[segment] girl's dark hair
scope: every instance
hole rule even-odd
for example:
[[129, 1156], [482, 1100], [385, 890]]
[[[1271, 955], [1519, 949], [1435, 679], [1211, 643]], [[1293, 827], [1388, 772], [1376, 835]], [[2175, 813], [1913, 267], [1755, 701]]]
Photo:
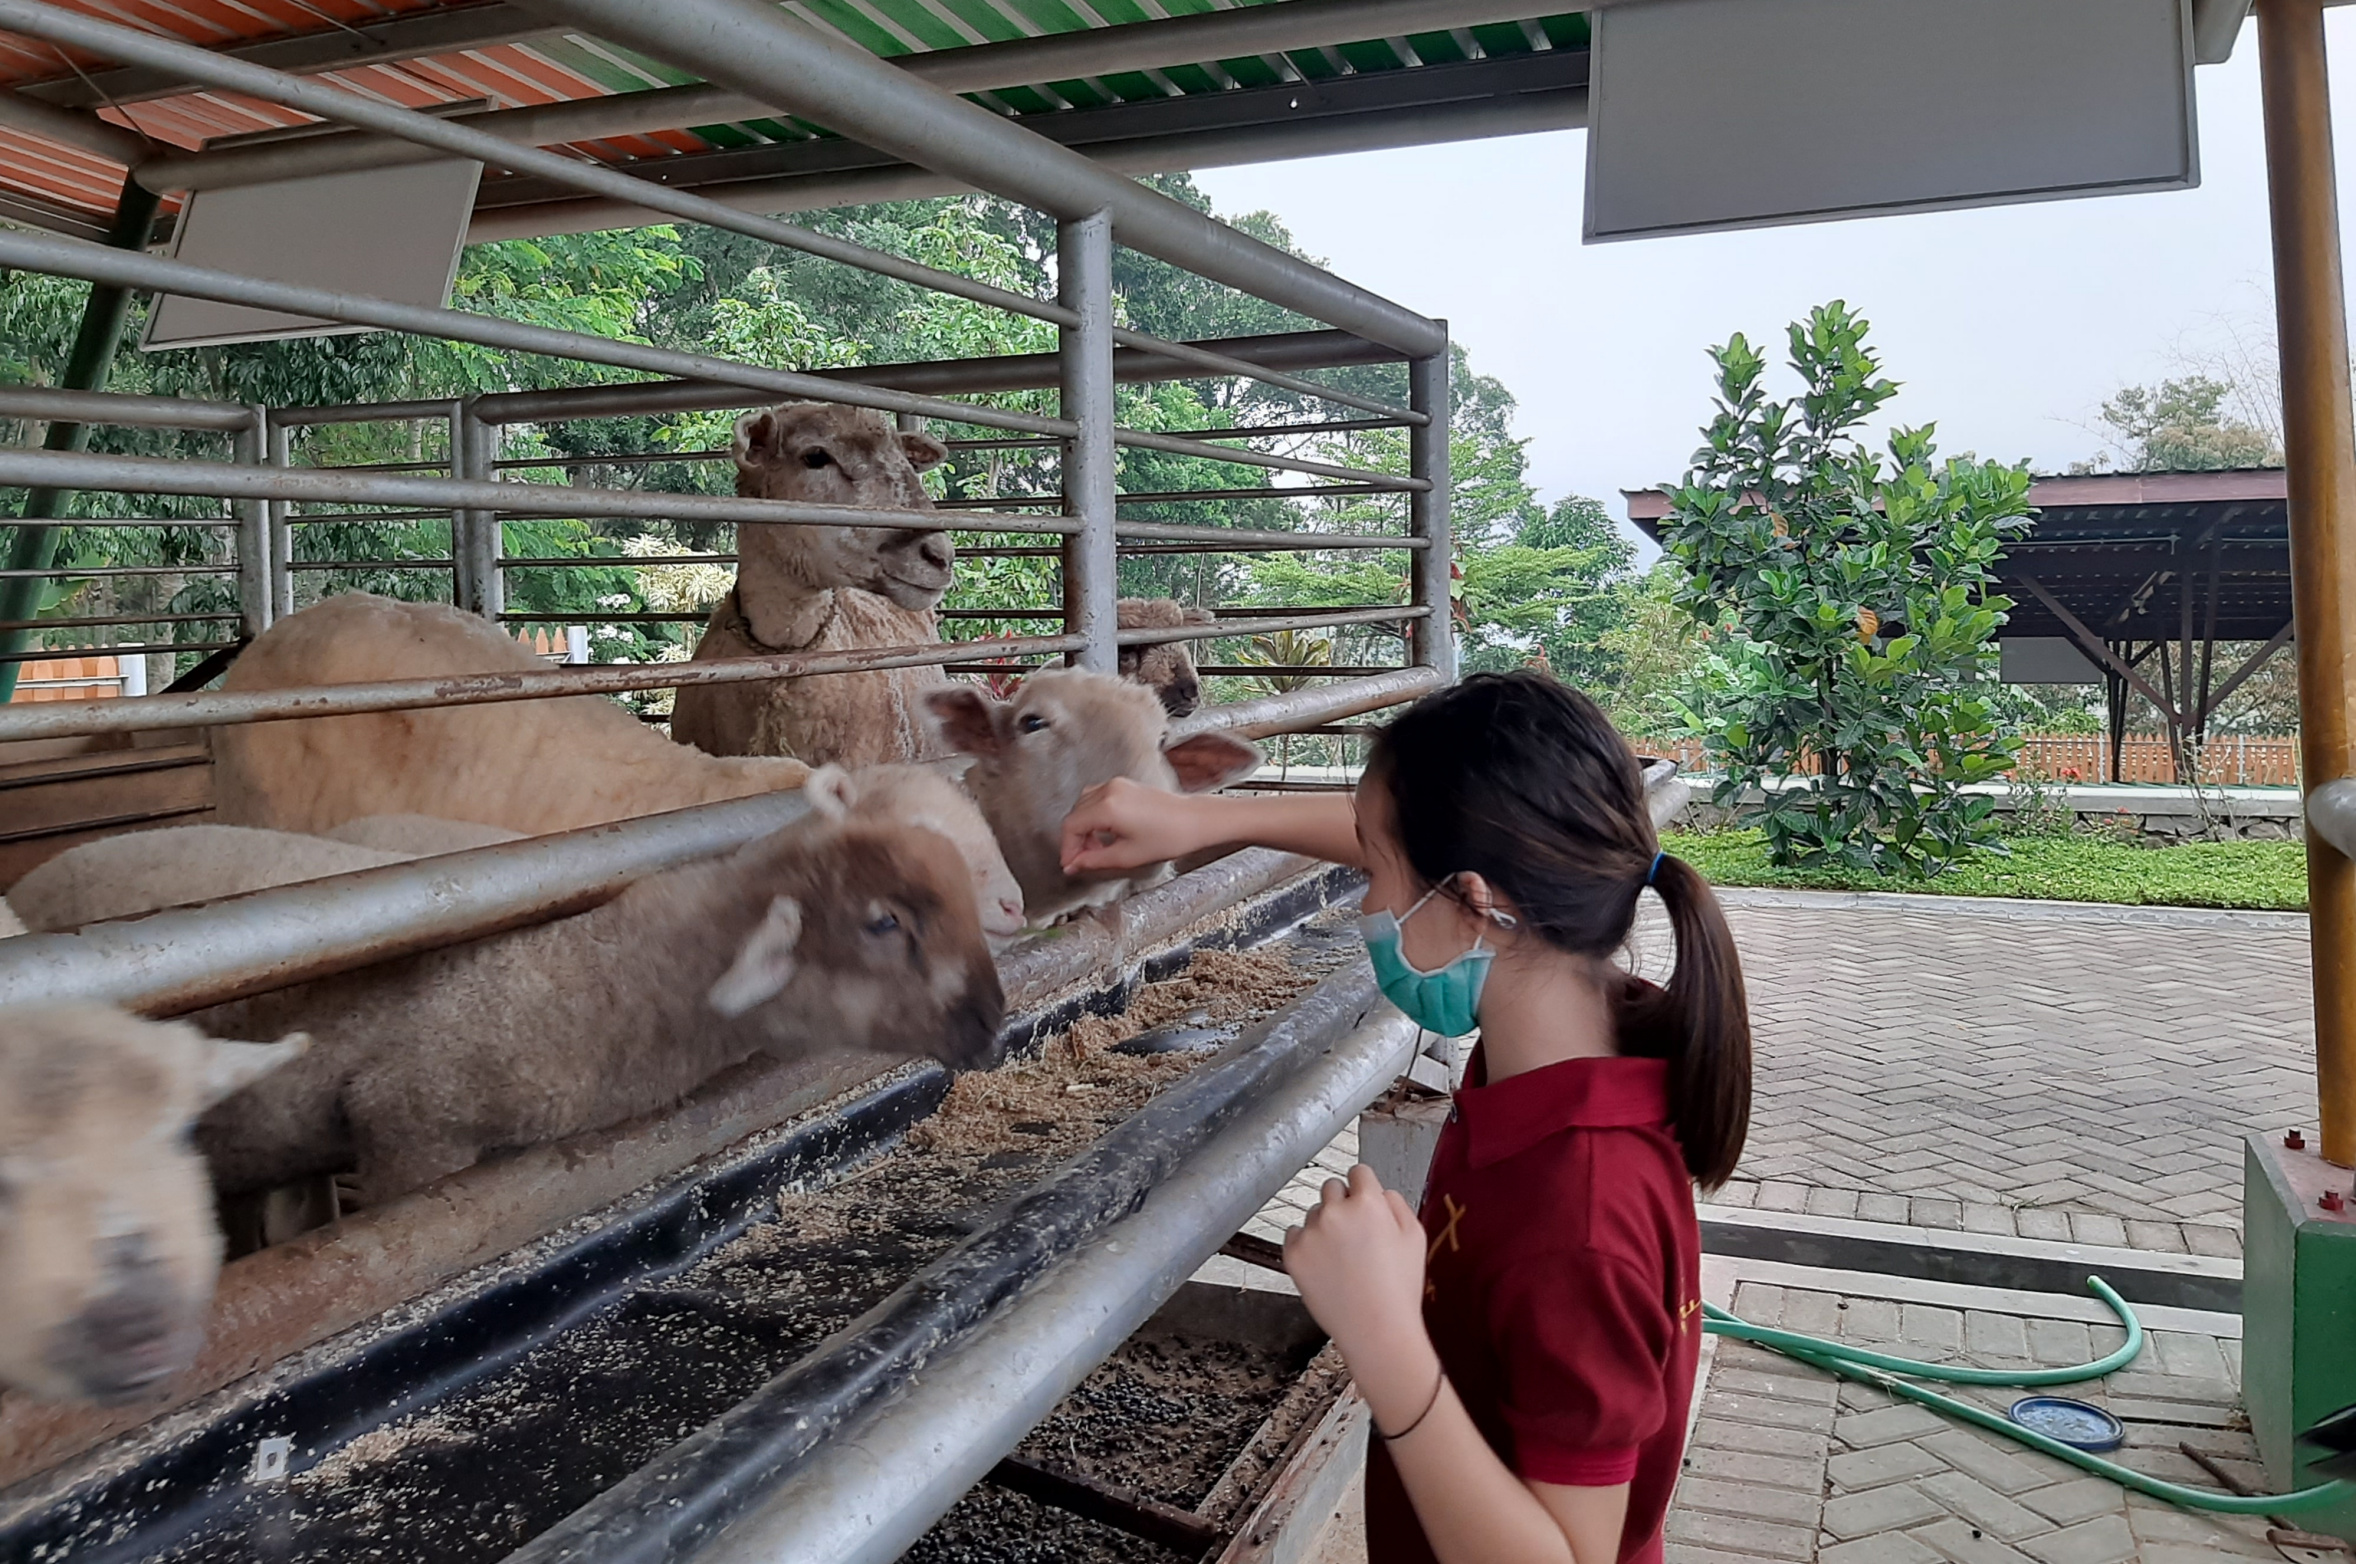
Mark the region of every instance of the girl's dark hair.
[[1648, 874], [1667, 908], [1675, 937], [1676, 965], [1664, 993], [1629, 981], [1615, 1009], [1622, 1051], [1664, 1057], [1669, 1065], [1672, 1120], [1689, 1172], [1705, 1190], [1722, 1184], [1734, 1171], [1746, 1138], [1753, 1071], [1746, 995], [1731, 932], [1705, 879], [1676, 857], [1661, 858], [1634, 751], [1592, 700], [1544, 675], [1527, 671], [1475, 675], [1420, 700], [1378, 734], [1366, 776], [1387, 791], [1406, 862], [1426, 884], [1444, 886], [1465, 870], [1479, 873], [1511, 902], [1526, 927], [1560, 950], [1603, 960], [1615, 954], [1627, 939]]

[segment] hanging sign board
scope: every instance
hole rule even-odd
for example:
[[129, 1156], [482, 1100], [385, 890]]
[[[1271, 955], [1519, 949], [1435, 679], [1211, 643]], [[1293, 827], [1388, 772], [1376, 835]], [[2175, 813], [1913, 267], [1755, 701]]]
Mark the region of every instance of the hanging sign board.
[[2190, 0], [1629, 0], [1593, 9], [1585, 231], [1588, 242], [2093, 195], [2197, 186]]
[[[247, 276], [435, 307], [445, 305], [471, 216], [481, 165], [472, 161], [448, 160], [193, 192], [177, 219], [174, 258]], [[359, 332], [374, 328], [168, 294], [152, 306], [141, 345], [148, 350]]]

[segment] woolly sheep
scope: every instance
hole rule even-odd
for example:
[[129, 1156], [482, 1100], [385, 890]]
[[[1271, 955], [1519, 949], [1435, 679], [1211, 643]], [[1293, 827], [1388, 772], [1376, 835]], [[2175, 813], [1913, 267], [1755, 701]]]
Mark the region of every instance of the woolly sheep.
[[956, 1067], [989, 1062], [1004, 1012], [1003, 992], [975, 914], [968, 869], [951, 842], [930, 830], [813, 815], [728, 855], [648, 876], [595, 911], [221, 1006], [195, 1017], [209, 1031], [302, 1026], [319, 1040], [307, 1059], [222, 1104], [200, 1122], [196, 1141], [228, 1196], [357, 1167], [361, 1204], [372, 1205], [424, 1186], [499, 1149], [544, 1143], [661, 1109], [755, 1052], [793, 1058], [833, 1048], [934, 1056]]
[[265, 888], [403, 862], [416, 855], [386, 851], [296, 833], [207, 824], [120, 834], [73, 846], [28, 872], [9, 889], [6, 901], [28, 929], [38, 932], [70, 930], [92, 923], [223, 898]]
[[[1189, 642], [1174, 641], [1146, 646], [1126, 646], [1119, 649], [1117, 666], [1120, 676], [1153, 689], [1170, 718], [1189, 716], [1200, 705], [1200, 681]], [[1122, 630], [1151, 628], [1172, 629], [1217, 622], [1213, 612], [1165, 598], [1121, 598], [1117, 604], [1117, 627]]]
[[838, 819], [855, 814], [880, 822], [896, 821], [938, 832], [955, 844], [970, 870], [981, 927], [994, 946], [1020, 933], [1025, 926], [1023, 893], [1001, 853], [988, 822], [970, 796], [953, 779], [933, 767], [918, 765], [879, 765], [851, 771], [829, 765], [814, 772], [805, 790], [814, 809]]
[[213, 1040], [186, 1022], [152, 1022], [97, 1004], [0, 1009], [0, 1382], [44, 1399], [124, 1402], [151, 1392], [194, 1360], [223, 1249], [204, 1166], [185, 1138], [190, 1123], [207, 1107], [303, 1051], [300, 1036], [267, 1045]]
[[[672, 744], [604, 696], [581, 696], [226, 726], [214, 729], [216, 815], [222, 822], [318, 834], [364, 816], [421, 815], [537, 835], [801, 785], [809, 768], [795, 760], [769, 757], [718, 758]], [[399, 602], [362, 592], [327, 598], [271, 626], [240, 655], [222, 684], [230, 692], [308, 685], [545, 671], [546, 665], [486, 619], [445, 605]]]
[[1066, 876], [1060, 864], [1062, 824], [1083, 791], [1120, 775], [1169, 792], [1211, 790], [1250, 773], [1261, 761], [1257, 748], [1231, 736], [1211, 732], [1166, 744], [1167, 716], [1152, 691], [1108, 674], [1053, 668], [1027, 677], [1011, 702], [998, 702], [977, 686], [960, 685], [934, 693], [928, 703], [951, 747], [977, 758], [965, 778], [1020, 885], [1034, 927], [1168, 880], [1170, 864], [1114, 875]]
[[462, 820], [441, 819], [417, 814], [403, 813], [365, 816], [320, 832], [323, 838], [418, 858], [484, 847], [522, 839], [524, 832]]

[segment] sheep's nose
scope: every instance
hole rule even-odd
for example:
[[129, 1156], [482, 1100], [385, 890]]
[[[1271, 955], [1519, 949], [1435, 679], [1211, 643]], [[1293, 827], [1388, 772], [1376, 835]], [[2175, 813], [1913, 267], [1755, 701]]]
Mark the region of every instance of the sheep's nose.
[[1000, 899], [997, 904], [999, 916], [999, 932], [1016, 932], [1022, 927], [1025, 919], [1025, 906], [1020, 900]]
[[937, 569], [947, 571], [953, 566], [955, 557], [954, 546], [945, 532], [925, 533], [915, 548], [920, 559]]
[[1174, 717], [1183, 717], [1191, 714], [1199, 706], [1200, 688], [1198, 680], [1189, 679], [1181, 681], [1174, 681], [1164, 686], [1160, 695], [1168, 715]]
[[64, 1355], [77, 1382], [97, 1401], [120, 1401], [140, 1396], [185, 1365], [187, 1338], [185, 1312], [178, 1291], [162, 1264], [143, 1251], [109, 1267], [109, 1289], [80, 1310], [68, 1327]]

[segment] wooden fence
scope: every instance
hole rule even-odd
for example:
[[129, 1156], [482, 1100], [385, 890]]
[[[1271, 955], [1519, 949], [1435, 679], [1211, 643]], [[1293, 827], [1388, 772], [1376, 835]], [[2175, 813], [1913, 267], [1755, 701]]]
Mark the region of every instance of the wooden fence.
[[[2066, 782], [2175, 783], [2176, 771], [2169, 744], [2162, 734], [2129, 734], [2122, 747], [2118, 777], [2109, 776], [2109, 742], [2105, 735], [2043, 734], [2026, 736], [2021, 757], [2033, 774]], [[2211, 738], [2202, 759], [2203, 781], [2211, 785], [2296, 786], [2299, 782], [2298, 739], [2294, 736], [2219, 735]], [[1691, 738], [1634, 737], [1630, 740], [1640, 754], [1673, 758], [1687, 771], [1708, 769], [1705, 746]]]

